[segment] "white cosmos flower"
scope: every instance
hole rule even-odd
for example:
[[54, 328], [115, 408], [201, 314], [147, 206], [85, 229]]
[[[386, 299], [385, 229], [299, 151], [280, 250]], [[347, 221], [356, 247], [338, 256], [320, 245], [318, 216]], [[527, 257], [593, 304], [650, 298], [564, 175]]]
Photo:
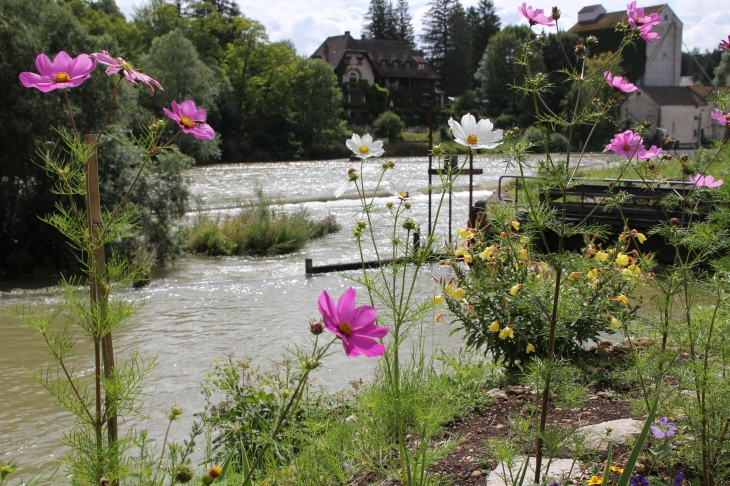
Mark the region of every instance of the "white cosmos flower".
[[354, 133], [353, 133], [352, 138], [346, 141], [347, 147], [354, 152], [355, 156], [362, 158], [375, 157], [383, 155], [384, 151], [382, 147], [383, 143], [382, 141], [373, 141], [371, 134], [366, 134], [362, 137]]
[[494, 148], [502, 143], [503, 130], [493, 130], [493, 125], [489, 119], [482, 119], [477, 123], [475, 118], [472, 114], [467, 114], [462, 117], [461, 124], [450, 118], [448, 122], [457, 143], [476, 149], [484, 148], [489, 149]]
[[388, 185], [389, 186], [388, 190], [391, 194], [403, 200], [415, 197], [421, 193], [417, 190], [417, 186], [411, 185], [406, 184], [402, 182], [390, 182], [389, 180]]

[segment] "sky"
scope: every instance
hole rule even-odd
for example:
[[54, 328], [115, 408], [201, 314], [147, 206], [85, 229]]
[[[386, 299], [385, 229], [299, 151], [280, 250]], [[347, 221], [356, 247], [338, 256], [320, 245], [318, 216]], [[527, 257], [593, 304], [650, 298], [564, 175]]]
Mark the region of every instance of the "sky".
[[[363, 18], [370, 4], [370, 0], [236, 0], [243, 14], [264, 24], [271, 41], [288, 39], [293, 41], [299, 55], [310, 56], [328, 36], [340, 35], [349, 30], [354, 38], [359, 38]], [[686, 52], [695, 48], [703, 50], [716, 48], [722, 39], [727, 39], [730, 34], [730, 0], [676, 0], [668, 3], [684, 25], [682, 50]], [[548, 13], [555, 4], [561, 9], [562, 15], [559, 24], [566, 31], [577, 21], [577, 12], [585, 5], [601, 3], [608, 12], [626, 10], [627, 0], [551, 0], [556, 3], [530, 4], [536, 8], [542, 8]], [[503, 26], [513, 24], [526, 24], [525, 20], [516, 10], [521, 3], [516, 0], [493, 0]], [[409, 5], [417, 36], [422, 33], [422, 18], [429, 8], [427, 0], [410, 0]], [[128, 19], [133, 15], [135, 5], [141, 5], [146, 0], [115, 0]], [[645, 2], [637, 0], [638, 7], [662, 4], [661, 0]], [[479, 0], [460, 0], [465, 8], [477, 4]]]

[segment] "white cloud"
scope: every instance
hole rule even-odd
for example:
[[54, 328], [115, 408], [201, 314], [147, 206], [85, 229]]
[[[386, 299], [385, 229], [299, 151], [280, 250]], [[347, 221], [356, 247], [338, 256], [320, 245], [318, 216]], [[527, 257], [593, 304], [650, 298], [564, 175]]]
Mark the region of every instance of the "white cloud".
[[[258, 20], [264, 24], [271, 40], [291, 39], [300, 55], [311, 55], [326, 37], [341, 34], [348, 29], [354, 37], [359, 38], [363, 16], [367, 11], [370, 0], [238, 0], [239, 7], [246, 16]], [[669, 4], [684, 24], [684, 42], [689, 48], [714, 49], [720, 41], [730, 35], [730, 0], [697, 1], [693, 2], [682, 0]], [[608, 11], [625, 10], [627, 0], [563, 0], [556, 4], [562, 11], [560, 26], [567, 29], [575, 23], [578, 11], [587, 4], [601, 3]], [[503, 25], [527, 23], [517, 12], [517, 7], [523, 1], [507, 0], [493, 0]], [[423, 16], [428, 9], [429, 0], [411, 0], [409, 3], [417, 34], [421, 34]], [[141, 5], [144, 0], [116, 0], [120, 8], [130, 19], [135, 5]], [[527, 2], [535, 7], [549, 11], [553, 5]], [[661, 0], [646, 2], [639, 0], [639, 7], [661, 4]], [[478, 0], [462, 0], [462, 4], [466, 7], [478, 4]]]

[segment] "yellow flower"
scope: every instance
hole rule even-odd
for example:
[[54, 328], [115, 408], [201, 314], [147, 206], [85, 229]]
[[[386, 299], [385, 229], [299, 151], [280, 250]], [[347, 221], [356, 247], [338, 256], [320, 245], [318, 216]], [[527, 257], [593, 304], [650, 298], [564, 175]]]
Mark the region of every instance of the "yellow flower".
[[618, 265], [623, 266], [627, 265], [629, 262], [629, 256], [623, 253], [619, 253], [616, 258], [615, 261]]
[[590, 486], [601, 485], [603, 482], [602, 478], [598, 476], [592, 476], [590, 480], [588, 480], [587, 485]]
[[587, 277], [590, 279], [596, 279], [598, 274], [598, 269], [593, 269], [587, 273]]
[[517, 248], [517, 255], [519, 259], [527, 259], [528, 255], [528, 250], [525, 248], [521, 246]]
[[595, 254], [594, 259], [597, 261], [602, 262], [600, 261], [605, 261], [608, 257], [609, 256], [608, 253], [601, 251], [599, 251]]
[[568, 280], [573, 281], [574, 281], [576, 277], [580, 277], [581, 275], [581, 273], [579, 272], [573, 272], [568, 276]]
[[515, 296], [524, 285], [525, 284], [517, 284], [512, 287], [511, 288], [509, 292], [512, 296]]
[[509, 339], [514, 339], [514, 334], [513, 330], [509, 327], [506, 327], [500, 332], [499, 337], [500, 339], [511, 338]]
[[600, 280], [599, 279], [595, 279], [592, 285], [592, 289], [596, 289], [599, 285], [600, 284]]
[[638, 233], [634, 236], [640, 241], [638, 242], [643, 244], [647, 239], [647, 238], [644, 234], [640, 233]]
[[624, 471], [624, 469], [618, 466], [612, 465], [611, 465], [610, 469], [612, 472], [623, 473]]
[[454, 289], [452, 285], [448, 285], [450, 286], [445, 287], [445, 291], [452, 297], [456, 300], [457, 300], [461, 299], [465, 297], [465, 292], [462, 288]]
[[519, 231], [520, 227], [520, 223], [516, 221], [511, 221], [510, 223], [514, 231]]
[[458, 248], [460, 249], [456, 250], [455, 254], [457, 257], [460, 256], [465, 256], [469, 254], [468, 250], [465, 248]]
[[470, 239], [474, 237], [474, 233], [473, 229], [469, 228], [457, 228], [456, 230], [459, 237], [460, 238], [464, 240]]
[[488, 259], [492, 259], [495, 254], [497, 253], [498, 249], [499, 248], [493, 245], [492, 246], [485, 248], [480, 254], [479, 252], [479, 257], [484, 260]]
[[443, 296], [444, 295], [436, 295], [432, 300], [432, 302], [440, 306], [443, 306], [445, 302]]
[[620, 303], [625, 307], [629, 306], [628, 305], [628, 298], [624, 295], [620, 295], [612, 300]]
[[472, 263], [473, 259], [471, 255], [466, 255], [463, 257], [463, 261], [466, 263]]
[[529, 342], [526, 348], [526, 352], [527, 354], [536, 352], [535, 351], [535, 347], [530, 343]]
[[492, 332], [496, 332], [500, 331], [500, 322], [497, 320], [496, 320], [492, 322], [489, 328], [489, 331]]
[[621, 328], [621, 322], [617, 319], [615, 317], [611, 317], [611, 326], [613, 329], [617, 329]]

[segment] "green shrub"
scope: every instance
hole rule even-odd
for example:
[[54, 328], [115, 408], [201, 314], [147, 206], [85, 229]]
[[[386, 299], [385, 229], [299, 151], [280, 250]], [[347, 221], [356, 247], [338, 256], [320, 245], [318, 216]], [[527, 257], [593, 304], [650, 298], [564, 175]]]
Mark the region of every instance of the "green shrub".
[[517, 118], [511, 114], [507, 114], [503, 113], [498, 116], [493, 122], [496, 128], [509, 129], [513, 128], [517, 123]]
[[332, 215], [319, 222], [312, 221], [304, 208], [290, 214], [273, 209], [261, 188], [256, 187], [256, 203], [233, 217], [215, 218], [202, 214], [188, 231], [187, 248], [189, 252], [213, 255], [279, 255], [293, 252], [303, 248], [307, 241], [333, 233], [342, 229]]
[[405, 127], [404, 123], [397, 114], [392, 111], [386, 111], [379, 116], [374, 123], [374, 132], [377, 138], [386, 139], [393, 141], [402, 139], [402, 133]]
[[568, 148], [568, 139], [563, 135], [559, 133], [551, 133], [549, 137], [551, 151], [556, 152], [567, 152]]

